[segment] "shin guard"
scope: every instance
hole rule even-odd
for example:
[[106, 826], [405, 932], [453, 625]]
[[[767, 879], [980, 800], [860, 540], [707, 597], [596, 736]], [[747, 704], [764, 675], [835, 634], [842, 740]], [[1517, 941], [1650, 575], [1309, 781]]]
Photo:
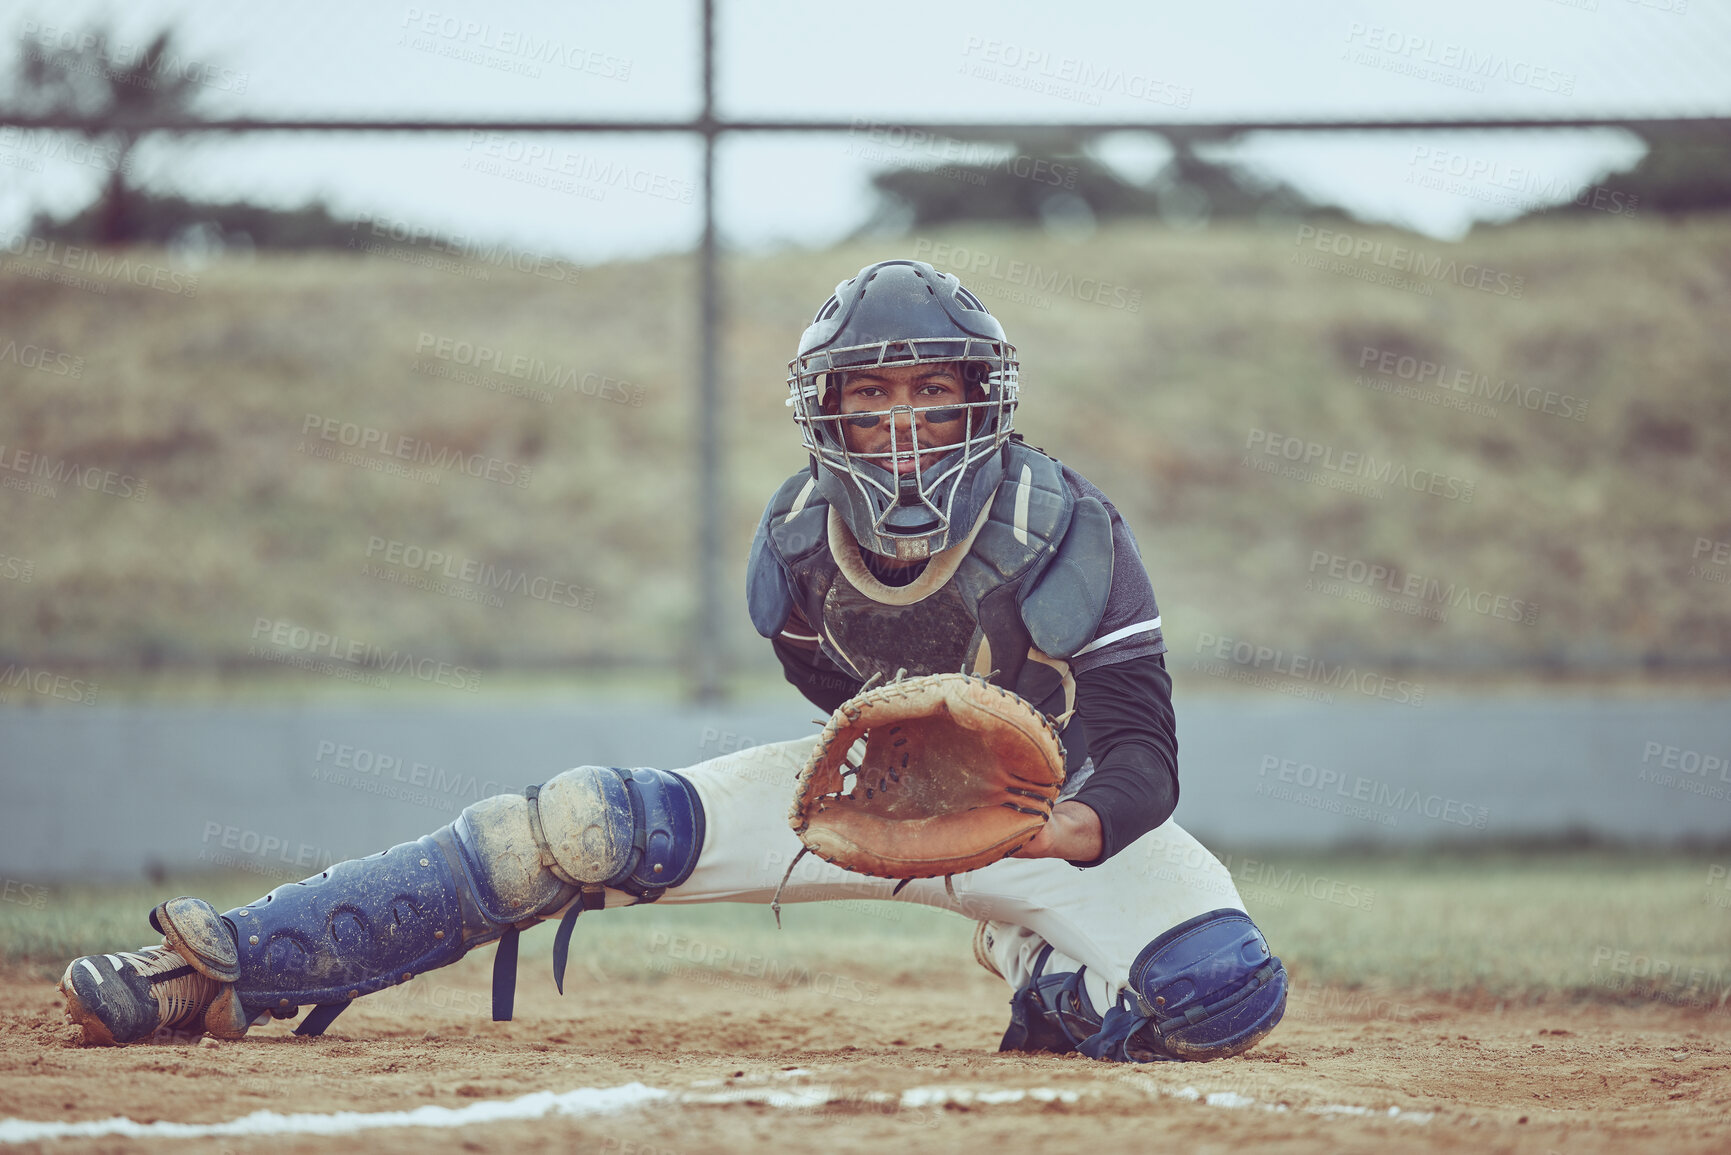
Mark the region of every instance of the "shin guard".
[[339, 863], [315, 877], [277, 888], [257, 901], [224, 913], [237, 938], [240, 965], [235, 990], [247, 1019], [265, 1011], [288, 1018], [309, 1002], [317, 1007], [296, 1032], [317, 1035], [353, 1000], [458, 960], [470, 947], [497, 938], [507, 927], [489, 916], [488, 907], [501, 905], [463, 860], [453, 826], [369, 857]]
[[607, 889], [620, 889], [639, 902], [650, 902], [691, 875], [703, 842], [702, 804], [687, 779], [660, 770], [580, 767], [520, 794], [491, 797], [467, 808], [456, 822], [424, 837], [363, 859], [346, 861], [222, 915], [238, 944], [238, 976], [233, 985], [243, 1023], [265, 1011], [286, 1019], [308, 1003], [316, 1006], [295, 1032], [316, 1036], [353, 1000], [454, 962], [473, 947], [499, 940], [494, 989], [495, 1019], [510, 1018], [518, 932], [567, 909], [555, 947], [555, 977], [561, 979], [572, 923], [579, 910], [603, 906]]

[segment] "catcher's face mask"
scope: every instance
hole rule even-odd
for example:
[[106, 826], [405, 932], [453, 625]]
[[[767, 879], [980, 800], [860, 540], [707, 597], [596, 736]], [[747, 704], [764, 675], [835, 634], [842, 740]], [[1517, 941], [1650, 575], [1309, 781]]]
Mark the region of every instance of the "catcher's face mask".
[[840, 425], [842, 442], [851, 459], [875, 464], [895, 475], [898, 484], [915, 474], [931, 471], [951, 447], [968, 440], [973, 429], [985, 421], [984, 415], [974, 412], [982, 393], [977, 385], [968, 385], [969, 376], [979, 381], [984, 371], [978, 364], [934, 363], [927, 365], [886, 366], [843, 374], [840, 387], [830, 387], [822, 405], [826, 415], [821, 422]]
[[801, 352], [789, 365], [789, 400], [821, 487], [865, 549], [904, 559], [921, 558], [946, 547], [967, 533], [1002, 473], [998, 453], [1009, 436], [1017, 397], [1017, 356], [996, 321], [955, 279], [919, 262], [891, 261], [869, 267], [838, 288], [801, 340]]

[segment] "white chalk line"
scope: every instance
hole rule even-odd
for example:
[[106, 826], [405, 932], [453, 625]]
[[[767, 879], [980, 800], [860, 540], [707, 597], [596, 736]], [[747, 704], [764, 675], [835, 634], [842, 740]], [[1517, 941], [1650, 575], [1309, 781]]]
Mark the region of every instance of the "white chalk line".
[[[367, 1130], [404, 1127], [457, 1127], [542, 1118], [549, 1115], [582, 1116], [619, 1112], [653, 1102], [669, 1105], [716, 1105], [749, 1104], [792, 1110], [820, 1110], [831, 1105], [863, 1104], [909, 1110], [957, 1105], [980, 1106], [1026, 1102], [1071, 1104], [1102, 1094], [1099, 1088], [1062, 1089], [1036, 1088], [989, 1090], [940, 1086], [918, 1087], [899, 1092], [869, 1091], [838, 1093], [830, 1086], [814, 1084], [778, 1089], [734, 1086], [712, 1091], [671, 1092], [635, 1082], [611, 1088], [581, 1088], [562, 1093], [534, 1092], [514, 1099], [476, 1102], [457, 1109], [428, 1105], [406, 1111], [279, 1114], [265, 1109], [225, 1123], [197, 1124], [163, 1121], [140, 1123], [124, 1117], [82, 1122], [41, 1122], [11, 1118], [0, 1120], [0, 1143], [38, 1142], [52, 1139], [115, 1136], [137, 1139], [347, 1134]], [[1280, 1112], [1289, 1110], [1284, 1104], [1268, 1104], [1228, 1091], [1204, 1093], [1191, 1086], [1158, 1095], [1232, 1109], [1252, 1107]], [[1432, 1113], [1335, 1105], [1303, 1108], [1314, 1115], [1386, 1118], [1420, 1124], [1430, 1122]], [[778, 1072], [783, 1079], [808, 1072]], [[717, 1079], [696, 1086], [718, 1086]]]
[[142, 1124], [123, 1117], [83, 1122], [39, 1122], [16, 1119], [0, 1120], [0, 1142], [19, 1143], [50, 1139], [117, 1135], [130, 1138], [190, 1138], [301, 1134], [335, 1135], [373, 1129], [403, 1127], [452, 1127], [540, 1118], [549, 1114], [588, 1115], [619, 1111], [668, 1097], [668, 1092], [636, 1083], [610, 1088], [582, 1088], [560, 1094], [539, 1091], [510, 1100], [482, 1101], [455, 1109], [429, 1105], [407, 1111], [280, 1114], [266, 1109], [222, 1124], [192, 1124], [162, 1121]]
[[[1326, 1116], [1346, 1115], [1359, 1117], [1396, 1119], [1403, 1122], [1421, 1124], [1431, 1122], [1435, 1112], [1410, 1111], [1392, 1105], [1384, 1110], [1348, 1105], [1326, 1104], [1300, 1109], [1305, 1113]], [[1201, 1101], [1207, 1105], [1234, 1108], [1255, 1107], [1272, 1112], [1285, 1112], [1291, 1109], [1282, 1103], [1260, 1103], [1256, 1100], [1230, 1091], [1204, 1093], [1191, 1086], [1187, 1086], [1178, 1091], [1165, 1093], [1171, 1097], [1191, 1101]]]

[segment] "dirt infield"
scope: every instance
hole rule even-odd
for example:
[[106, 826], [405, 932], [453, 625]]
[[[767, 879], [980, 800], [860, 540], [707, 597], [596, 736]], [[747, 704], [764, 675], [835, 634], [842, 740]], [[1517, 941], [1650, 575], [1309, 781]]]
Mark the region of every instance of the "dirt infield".
[[255, 1112], [405, 1111], [429, 1104], [457, 1108], [534, 1093], [639, 1084], [673, 1094], [623, 1111], [471, 1125], [455, 1129], [396, 1128], [343, 1137], [69, 1138], [24, 1145], [58, 1152], [175, 1147], [209, 1152], [264, 1148], [320, 1152], [351, 1145], [382, 1152], [512, 1149], [670, 1155], [716, 1151], [1034, 1151], [1082, 1149], [1282, 1150], [1723, 1151], [1731, 1148], [1731, 1016], [1722, 1008], [1601, 1004], [1462, 1007], [1429, 997], [1296, 987], [1285, 1022], [1260, 1048], [1223, 1063], [1110, 1067], [1071, 1057], [1003, 1056], [994, 1050], [1006, 1013], [1004, 988], [982, 971], [885, 975], [883, 984], [843, 991], [816, 981], [784, 988], [697, 972], [658, 982], [594, 983], [575, 970], [565, 999], [525, 966], [516, 1022], [495, 1025], [486, 1017], [486, 959], [476, 958], [355, 1005], [322, 1040], [296, 1040], [277, 1022], [234, 1044], [162, 1042], [115, 1050], [77, 1047], [53, 986], [16, 969], [0, 977], [0, 1117], [45, 1121], [225, 1122]]

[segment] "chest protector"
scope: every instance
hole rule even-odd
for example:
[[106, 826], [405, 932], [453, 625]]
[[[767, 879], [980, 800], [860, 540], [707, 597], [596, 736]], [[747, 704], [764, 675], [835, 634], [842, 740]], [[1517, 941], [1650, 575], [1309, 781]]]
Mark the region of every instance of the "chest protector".
[[[1076, 497], [1065, 482], [1058, 462], [1016, 440], [1005, 445], [1005, 476], [966, 538], [931, 557], [924, 571], [909, 586], [886, 586], [869, 572], [843, 519], [818, 497], [809, 472], [796, 473], [772, 497], [754, 539], [748, 570], [748, 602], [753, 624], [765, 638], [780, 634], [796, 605], [817, 633], [819, 649], [840, 669], [860, 679], [963, 671], [986, 676], [1066, 725], [1074, 707], [1074, 686], [1067, 660], [1094, 639], [1111, 585], [1113, 553], [1110, 517], [1098, 499]], [[1079, 726], [1064, 735], [1073, 770], [1086, 755]]]

